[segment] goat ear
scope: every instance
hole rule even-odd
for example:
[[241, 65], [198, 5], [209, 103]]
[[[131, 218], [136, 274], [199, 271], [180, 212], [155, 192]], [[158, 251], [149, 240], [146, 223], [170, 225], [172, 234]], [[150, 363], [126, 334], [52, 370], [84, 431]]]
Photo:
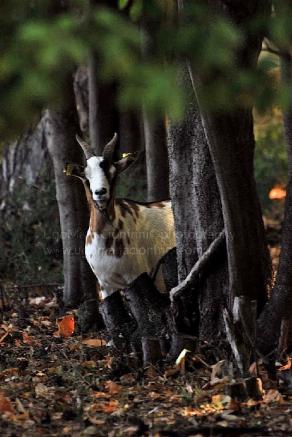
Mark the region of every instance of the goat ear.
[[66, 163], [64, 167], [63, 172], [66, 176], [71, 176], [76, 177], [81, 180], [83, 181], [86, 180], [84, 171], [84, 167], [78, 164], [72, 163]]
[[116, 162], [114, 162], [114, 165], [119, 173], [120, 173], [127, 169], [136, 159], [133, 155], [129, 155]]

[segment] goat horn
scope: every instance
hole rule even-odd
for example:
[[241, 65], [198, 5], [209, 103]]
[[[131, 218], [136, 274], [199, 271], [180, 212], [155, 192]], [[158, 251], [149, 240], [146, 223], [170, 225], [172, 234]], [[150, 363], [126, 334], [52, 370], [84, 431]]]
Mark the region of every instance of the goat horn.
[[86, 159], [87, 160], [92, 157], [95, 156], [89, 144], [87, 143], [83, 140], [77, 135], [76, 134], [76, 139], [79, 144], [81, 147], [85, 155]]
[[104, 159], [110, 162], [112, 162], [114, 152], [118, 137], [117, 133], [114, 133], [114, 135], [112, 139], [106, 144], [103, 151], [103, 155]]

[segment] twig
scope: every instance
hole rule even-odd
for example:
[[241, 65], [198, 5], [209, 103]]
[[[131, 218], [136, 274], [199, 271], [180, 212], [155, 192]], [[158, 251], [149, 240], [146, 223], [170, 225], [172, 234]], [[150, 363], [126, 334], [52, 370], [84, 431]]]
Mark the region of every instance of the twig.
[[192, 268], [190, 272], [186, 278], [177, 286], [173, 288], [170, 292], [170, 298], [172, 301], [181, 295], [189, 286], [194, 284], [195, 281], [199, 279], [199, 277], [208, 264], [211, 258], [218, 250], [225, 241], [225, 232], [226, 231], [222, 230], [218, 237], [212, 242], [208, 248]]

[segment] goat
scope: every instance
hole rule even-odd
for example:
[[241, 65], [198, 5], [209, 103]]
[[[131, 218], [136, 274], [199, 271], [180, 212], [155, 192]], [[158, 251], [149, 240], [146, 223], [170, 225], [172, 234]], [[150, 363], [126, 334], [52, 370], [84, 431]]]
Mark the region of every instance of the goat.
[[82, 178], [90, 210], [90, 220], [85, 245], [85, 256], [100, 285], [101, 298], [105, 299], [118, 290], [123, 290], [141, 274], [145, 272], [151, 276], [155, 276], [155, 284], [161, 293], [166, 290], [160, 272], [156, 275], [159, 262], [165, 254], [175, 247], [174, 220], [170, 201], [163, 201], [148, 203], [142, 203], [127, 199], [114, 198], [117, 176], [128, 167], [135, 160], [132, 155], [127, 155], [115, 163], [113, 159], [117, 140], [117, 134], [104, 147], [103, 156], [96, 156], [89, 145], [77, 136], [77, 140], [86, 156], [86, 166], [83, 173], [75, 176]]

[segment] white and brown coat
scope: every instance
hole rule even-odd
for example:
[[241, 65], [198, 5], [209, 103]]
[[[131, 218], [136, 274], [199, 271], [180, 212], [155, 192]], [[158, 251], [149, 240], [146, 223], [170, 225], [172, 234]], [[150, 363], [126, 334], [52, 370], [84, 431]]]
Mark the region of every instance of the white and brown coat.
[[[106, 146], [102, 157], [94, 156], [86, 143], [79, 139], [78, 140], [85, 153], [87, 160], [83, 181], [90, 209], [90, 223], [86, 238], [85, 249], [86, 258], [98, 280], [103, 298], [107, 297], [117, 290], [124, 289], [140, 275], [144, 272], [153, 275], [161, 258], [171, 249], [175, 246], [173, 215], [170, 201], [163, 201], [143, 204], [127, 199], [114, 199], [114, 188], [117, 175], [133, 162], [133, 157], [126, 157], [114, 163], [112, 159], [117, 136]], [[160, 291], [164, 291], [164, 285], [159, 271], [156, 277], [156, 285]]]

